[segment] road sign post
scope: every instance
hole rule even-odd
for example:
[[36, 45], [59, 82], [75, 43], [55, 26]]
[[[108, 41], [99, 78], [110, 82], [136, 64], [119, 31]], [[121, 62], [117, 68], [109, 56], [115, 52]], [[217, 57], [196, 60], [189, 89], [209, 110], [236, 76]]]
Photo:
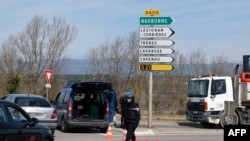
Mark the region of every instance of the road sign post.
[[[139, 56], [139, 62], [148, 63], [154, 63], [152, 64], [139, 64], [138, 70], [149, 71], [149, 87], [148, 108], [148, 127], [152, 127], [152, 102], [153, 80], [153, 75], [152, 71], [169, 71], [173, 70], [174, 67], [170, 64], [163, 64], [165, 63], [169, 63], [173, 61], [174, 60], [173, 58], [169, 56], [164, 56], [166, 55], [170, 55], [175, 51], [173, 50], [168, 48], [164, 49], [163, 46], [171, 46], [175, 43], [173, 41], [168, 39], [170, 36], [174, 34], [174, 31], [168, 27], [159, 27], [159, 25], [169, 25], [173, 23], [174, 19], [170, 17], [155, 17], [155, 15], [159, 16], [160, 14], [160, 10], [153, 9], [149, 9], [144, 11], [144, 15], [149, 16], [147, 17], [140, 17], [140, 26], [141, 24], [140, 30], [139, 37], [144, 39], [139, 41], [140, 46], [146, 46], [150, 48], [139, 48], [139, 54], [143, 56]], [[163, 47], [161, 48], [153, 48], [159, 46]], [[148, 25], [151, 27], [147, 27], [143, 25]], [[152, 26], [157, 25], [156, 28]], [[157, 40], [159, 39], [164, 39], [162, 40]], [[162, 63], [160, 64], [155, 64], [157, 63]]]
[[54, 71], [52, 70], [44, 70], [45, 76], [47, 83], [45, 84], [46, 90], [46, 97], [48, 100], [48, 88], [51, 88], [51, 84], [50, 84]]

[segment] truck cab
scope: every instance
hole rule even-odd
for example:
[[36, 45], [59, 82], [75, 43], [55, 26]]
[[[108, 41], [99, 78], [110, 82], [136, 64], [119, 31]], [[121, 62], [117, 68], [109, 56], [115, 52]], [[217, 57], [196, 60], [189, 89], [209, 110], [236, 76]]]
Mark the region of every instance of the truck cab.
[[[196, 122], [200, 122], [203, 126], [208, 127], [212, 127], [218, 124], [222, 125], [223, 126], [224, 125], [223, 120], [220, 119], [225, 115], [224, 109], [225, 107], [225, 101], [229, 101], [233, 102], [234, 100], [233, 89], [232, 78], [228, 76], [218, 76], [208, 75], [206, 76], [201, 76], [194, 78], [191, 79], [188, 84], [188, 88], [187, 105], [186, 119], [192, 121]], [[230, 122], [238, 123], [239, 119], [233, 119], [236, 117], [231, 117], [232, 119]]]

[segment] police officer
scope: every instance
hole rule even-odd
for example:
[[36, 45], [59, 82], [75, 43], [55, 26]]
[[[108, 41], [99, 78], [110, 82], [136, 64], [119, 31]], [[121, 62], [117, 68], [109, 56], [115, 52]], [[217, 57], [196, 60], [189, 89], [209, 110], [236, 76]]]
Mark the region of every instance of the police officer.
[[120, 107], [121, 111], [120, 109], [121, 118], [121, 122], [120, 127], [123, 128], [124, 126], [124, 122], [123, 111], [126, 101], [126, 92], [125, 94], [121, 96], [119, 100]]
[[131, 141], [129, 140], [135, 141], [136, 139], [135, 134], [135, 130], [138, 126], [140, 121], [141, 115], [139, 106], [140, 105], [135, 102], [135, 98], [133, 92], [126, 92], [125, 94], [126, 102], [123, 109], [124, 125], [124, 129], [125, 127], [127, 131], [126, 140], [127, 141]]

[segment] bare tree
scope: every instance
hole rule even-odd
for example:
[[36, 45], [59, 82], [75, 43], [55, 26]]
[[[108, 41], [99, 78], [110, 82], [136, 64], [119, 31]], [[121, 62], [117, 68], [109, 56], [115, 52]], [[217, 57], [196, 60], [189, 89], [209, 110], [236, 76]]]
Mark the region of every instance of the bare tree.
[[206, 56], [204, 52], [203, 52], [201, 48], [197, 48], [199, 49], [194, 49], [191, 53], [189, 57], [188, 63], [190, 66], [190, 68], [189, 68], [192, 76], [195, 76], [199, 74], [201, 75], [205, 73], [207, 73], [206, 60]]
[[228, 69], [227, 66], [228, 62], [226, 61], [228, 60], [227, 57], [226, 57], [223, 55], [219, 56], [216, 56], [212, 57], [212, 60], [210, 64], [211, 66], [211, 72], [215, 75], [231, 75], [229, 74], [232, 73], [227, 71], [232, 69]]
[[[55, 74], [60, 73], [61, 69], [64, 65], [65, 53], [66, 49], [71, 42], [75, 39], [77, 35], [77, 31], [76, 27], [68, 25], [65, 21], [59, 18], [54, 17], [52, 22], [50, 24], [46, 18], [45, 20], [42, 16], [35, 15], [32, 19], [27, 25], [24, 30], [20, 33], [14, 38], [10, 37], [8, 43], [3, 45], [3, 52], [1, 53], [6, 53], [14, 59], [9, 62], [23, 62], [24, 65], [22, 77], [26, 78], [23, 82], [27, 91], [34, 93], [42, 93], [44, 86], [44, 69], [50, 69], [54, 70]], [[13, 52], [4, 50], [4, 46], [13, 46]], [[20, 64], [11, 64], [11, 67], [7, 68], [15, 68]], [[18, 61], [15, 61], [16, 57], [14, 53], [15, 51], [18, 52]], [[6, 59], [11, 60], [6, 56], [2, 56]], [[5, 65], [9, 64], [5, 61]]]
[[[20, 81], [19, 80], [23, 78], [23, 76], [22, 78], [24, 72], [25, 64], [21, 58], [20, 59], [19, 54], [16, 47], [15, 46], [15, 41], [16, 37], [12, 35], [7, 39], [9, 40], [4, 41], [2, 45], [1, 46], [1, 50], [0, 59], [1, 57], [0, 67], [1, 81], [2, 87], [1, 89], [2, 93], [7, 93], [18, 92], [19, 84]], [[8, 84], [12, 82], [15, 82], [15, 84]]]

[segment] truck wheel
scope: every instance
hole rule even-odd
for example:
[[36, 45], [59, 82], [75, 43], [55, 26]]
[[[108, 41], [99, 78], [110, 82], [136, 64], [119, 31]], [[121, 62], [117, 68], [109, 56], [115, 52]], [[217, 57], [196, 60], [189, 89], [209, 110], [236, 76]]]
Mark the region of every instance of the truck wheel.
[[65, 122], [65, 121], [64, 117], [62, 120], [61, 129], [62, 132], [68, 132], [69, 130], [69, 129]]
[[224, 125], [238, 125], [239, 123], [239, 118], [236, 112], [235, 111], [233, 115], [227, 115], [225, 114], [227, 113], [223, 112], [220, 117], [220, 125], [223, 129], [224, 127]]

